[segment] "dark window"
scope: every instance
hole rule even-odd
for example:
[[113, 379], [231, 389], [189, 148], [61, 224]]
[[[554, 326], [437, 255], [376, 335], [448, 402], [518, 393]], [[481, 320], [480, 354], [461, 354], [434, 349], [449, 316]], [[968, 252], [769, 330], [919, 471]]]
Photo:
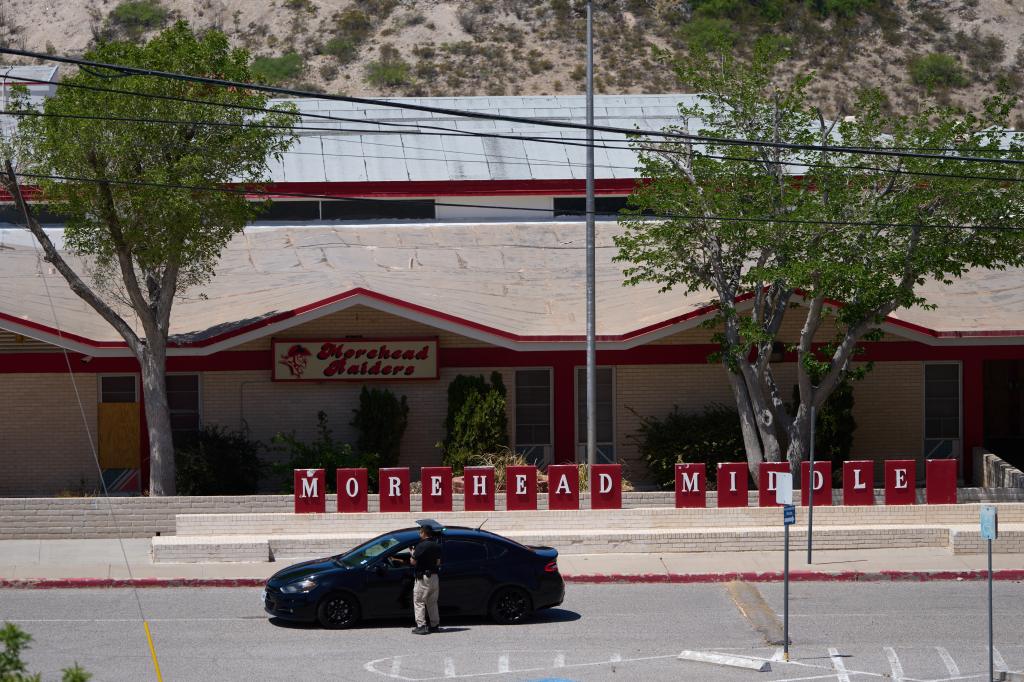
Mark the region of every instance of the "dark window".
[[197, 434], [200, 428], [200, 420], [199, 379], [198, 375], [168, 375], [166, 378], [167, 396], [170, 412], [172, 435], [175, 440], [180, 443], [182, 438], [188, 438]]
[[502, 543], [496, 542], [485, 542], [489, 558], [492, 559], [498, 559], [504, 557], [509, 551], [508, 546]]
[[484, 545], [478, 542], [461, 540], [447, 540], [443, 542], [442, 567], [444, 566], [466, 562], [484, 562], [487, 558], [487, 553]]
[[268, 206], [263, 207], [253, 220], [258, 221], [320, 221], [320, 201], [274, 201]]
[[[44, 224], [62, 224], [66, 222], [66, 217], [51, 211], [48, 205], [42, 204], [31, 204], [35, 216], [39, 223]], [[4, 204], [0, 206], [0, 223], [5, 223], [19, 225], [23, 225], [24, 223], [22, 212], [12, 204]]]
[[[586, 202], [585, 198], [578, 197], [554, 198], [554, 213], [555, 217], [564, 216], [572, 216], [585, 219]], [[623, 209], [627, 207], [627, 197], [621, 196], [609, 196], [607, 197], [595, 197], [595, 212], [599, 215], [616, 215]], [[651, 211], [644, 211], [644, 215], [650, 215]]]
[[433, 199], [402, 200], [358, 200], [330, 201], [322, 201], [322, 220], [354, 220], [377, 219], [435, 219], [435, 203]]
[[546, 446], [551, 444], [551, 374], [549, 369], [531, 370], [515, 371], [515, 441], [517, 446], [530, 445], [541, 445]]
[[101, 379], [101, 397], [100, 402], [105, 403], [132, 403], [137, 402], [136, 393], [136, 380], [134, 376], [103, 376]]
[[[614, 463], [614, 388], [612, 368], [600, 367], [596, 369], [596, 432], [598, 463]], [[577, 368], [576, 404], [577, 408], [577, 435], [578, 451], [584, 459], [587, 439], [586, 424], [587, 383], [586, 376], [586, 368]]]
[[925, 439], [960, 438], [960, 393], [959, 364], [925, 364]]

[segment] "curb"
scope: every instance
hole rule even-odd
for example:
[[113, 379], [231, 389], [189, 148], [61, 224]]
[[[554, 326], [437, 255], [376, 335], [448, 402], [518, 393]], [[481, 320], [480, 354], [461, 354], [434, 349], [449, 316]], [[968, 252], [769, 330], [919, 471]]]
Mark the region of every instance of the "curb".
[[[157, 588], [248, 588], [264, 586], [266, 580], [258, 578], [149, 578], [129, 579], [70, 578], [66, 579], [0, 579], [0, 589]], [[566, 583], [589, 584], [692, 584], [729, 582], [738, 580], [749, 582], [782, 582], [782, 572], [728, 572], [722, 573], [679, 574], [596, 574], [562, 575]], [[790, 571], [790, 580], [794, 582], [917, 582], [940, 581], [979, 581], [987, 578], [987, 571], [919, 571], [843, 572], [837, 573], [806, 571]], [[1024, 569], [1008, 569], [993, 572], [993, 579], [999, 581], [1024, 581]]]

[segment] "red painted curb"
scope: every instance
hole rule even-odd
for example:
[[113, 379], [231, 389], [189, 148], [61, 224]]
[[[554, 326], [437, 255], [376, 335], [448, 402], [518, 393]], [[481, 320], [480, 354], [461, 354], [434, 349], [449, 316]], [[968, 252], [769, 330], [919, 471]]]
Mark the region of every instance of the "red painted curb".
[[127, 579], [71, 578], [69, 579], [0, 579], [0, 588], [23, 589], [101, 588], [129, 588], [212, 587], [262, 587], [267, 580], [252, 578], [230, 578], [218, 579], [196, 578], [149, 578]]

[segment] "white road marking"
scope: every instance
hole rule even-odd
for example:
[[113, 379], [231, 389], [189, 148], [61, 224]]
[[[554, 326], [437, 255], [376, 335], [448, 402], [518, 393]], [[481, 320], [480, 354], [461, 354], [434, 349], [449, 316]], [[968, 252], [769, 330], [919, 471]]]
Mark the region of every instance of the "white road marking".
[[617, 653], [613, 654], [612, 654], [609, 660], [610, 663], [622, 662], [622, 658], [621, 654]]
[[935, 648], [943, 662], [948, 672], [951, 677], [957, 677], [961, 674], [958, 666], [950, 654], [944, 647], [936, 646]]
[[838, 682], [850, 682], [850, 677], [846, 669], [845, 664], [837, 649], [831, 647], [828, 649], [830, 658], [837, 675]]
[[[506, 672], [491, 672], [460, 674], [455, 674], [453, 662], [450, 676], [447, 672], [443, 677], [434, 676], [430, 677], [415, 678], [402, 675], [394, 675], [376, 668], [377, 664], [394, 659], [391, 657], [386, 657], [368, 662], [363, 666], [364, 670], [380, 675], [410, 682], [428, 682], [445, 679], [481, 677], [507, 674], [512, 673], [518, 674], [525, 673], [541, 672], [550, 669], [544, 666], [519, 669], [511, 669]], [[676, 658], [678, 654], [662, 655], [621, 659], [622, 663], [640, 662], [655, 660], [672, 659]], [[608, 665], [608, 660], [584, 663], [569, 664], [562, 667], [566, 668], [578, 668]]]
[[778, 647], [773, 654], [769, 660], [774, 661], [783, 661], [785, 657], [784, 647]]
[[391, 676], [395, 677], [399, 677], [400, 675], [402, 660], [402, 656], [395, 656], [393, 660], [390, 672]]
[[509, 655], [507, 653], [500, 656], [498, 662], [498, 673], [505, 673], [509, 672], [510, 663], [509, 659]]
[[556, 668], [560, 668], [565, 667], [565, 656], [564, 652], [558, 652], [554, 660], [553, 667]]
[[1010, 671], [1003, 657], [1000, 653], [999, 650], [993, 647], [993, 662], [995, 670], [1002, 671]]
[[897, 682], [904, 682], [904, 673], [902, 665], [895, 651], [892, 647], [885, 647], [884, 649], [891, 668], [893, 679]]
[[455, 667], [453, 658], [447, 656], [444, 660], [444, 677], [450, 678], [456, 677]]

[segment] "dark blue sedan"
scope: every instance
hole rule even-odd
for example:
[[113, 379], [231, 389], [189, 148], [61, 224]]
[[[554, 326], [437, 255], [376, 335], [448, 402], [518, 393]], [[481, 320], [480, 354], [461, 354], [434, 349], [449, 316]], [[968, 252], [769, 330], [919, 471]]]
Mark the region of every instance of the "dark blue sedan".
[[[419, 540], [418, 528], [410, 528], [383, 534], [341, 555], [296, 564], [276, 573], [267, 582], [263, 598], [266, 612], [276, 618], [295, 621], [318, 622], [326, 628], [348, 628], [363, 619], [392, 618], [412, 615], [413, 574], [409, 561], [412, 549]], [[549, 547], [528, 547], [487, 531], [452, 526], [441, 533], [442, 554], [439, 607], [443, 615], [471, 616], [488, 615], [498, 623], [520, 623], [536, 610], [560, 605], [564, 597], [564, 583], [557, 566], [557, 550]]]

